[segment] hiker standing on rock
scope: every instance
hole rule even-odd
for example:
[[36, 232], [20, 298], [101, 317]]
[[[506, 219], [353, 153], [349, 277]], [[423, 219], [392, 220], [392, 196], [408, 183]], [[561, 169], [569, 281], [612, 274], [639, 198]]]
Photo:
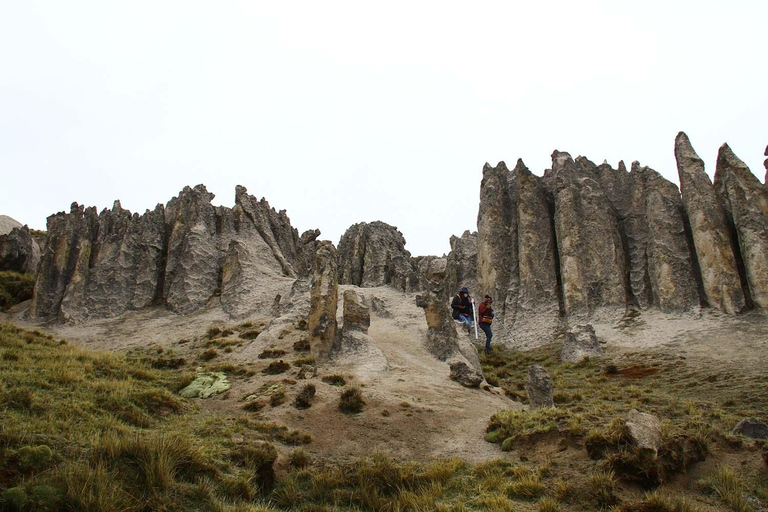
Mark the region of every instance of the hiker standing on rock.
[[491, 324], [495, 314], [492, 308], [492, 299], [489, 295], [485, 295], [484, 300], [479, 306], [478, 311], [479, 320], [478, 325], [486, 335], [485, 354], [490, 355], [490, 347], [492, 335]]
[[473, 310], [468, 290], [466, 287], [461, 287], [457, 295], [453, 298], [451, 306], [452, 310], [452, 316], [455, 320], [459, 320], [465, 324], [467, 328], [467, 332], [471, 335], [472, 327], [472, 322], [474, 318]]

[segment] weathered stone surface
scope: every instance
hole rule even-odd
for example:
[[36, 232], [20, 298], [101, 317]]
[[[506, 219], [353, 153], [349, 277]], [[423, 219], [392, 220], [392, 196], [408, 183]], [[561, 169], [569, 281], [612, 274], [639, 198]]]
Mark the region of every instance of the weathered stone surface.
[[277, 295], [285, 296], [290, 292], [294, 277], [308, 274], [307, 258], [314, 253], [318, 231], [308, 231], [300, 239], [283, 211], [277, 212], [263, 200], [257, 201], [242, 187], [237, 187], [235, 208], [211, 206], [212, 195], [201, 184], [193, 188], [187, 187], [164, 207], [160, 205], [140, 216], [122, 209], [119, 202], [97, 215], [94, 208], [85, 209], [75, 204], [69, 214], [61, 213], [48, 218], [48, 233], [30, 313], [33, 317], [66, 320], [116, 316], [130, 310], [158, 304], [183, 314], [195, 311], [220, 295], [222, 308], [233, 317], [242, 317], [254, 311], [269, 311], [273, 306]]
[[4, 235], [8, 234], [15, 228], [21, 228], [23, 225], [11, 217], [6, 215], [0, 215], [0, 235]]
[[0, 271], [7, 270], [24, 273], [35, 273], [41, 258], [41, 253], [40, 248], [32, 236], [27, 226], [15, 227], [7, 234], [0, 234]]
[[373, 287], [389, 285], [396, 289], [407, 292], [419, 289], [419, 278], [411, 260], [411, 254], [404, 248], [405, 240], [402, 234], [394, 227], [379, 221], [368, 223], [364, 222], [352, 225], [341, 237], [338, 248], [339, 262], [339, 284], [350, 284], [362, 287]]
[[516, 180], [503, 162], [499, 162], [495, 168], [486, 163], [484, 167], [480, 191], [480, 202], [477, 221], [478, 226], [477, 245], [477, 277], [479, 290], [483, 295], [488, 294], [495, 298], [498, 318], [503, 320], [506, 315], [506, 305], [508, 294], [516, 301], [516, 294], [509, 294], [511, 275], [517, 276], [517, 260], [518, 256], [516, 227], [517, 223], [517, 210], [515, 206], [515, 196]]
[[544, 181], [554, 200], [554, 223], [559, 255], [563, 302], [565, 313], [570, 316], [583, 317], [591, 315], [599, 308], [610, 308], [619, 316], [623, 314], [626, 304], [626, 278], [625, 255], [620, 236], [617, 217], [612, 206], [603, 192], [593, 173], [581, 170], [568, 153], [556, 151], [552, 154], [552, 169], [545, 172]]
[[529, 399], [530, 409], [548, 408], [554, 408], [553, 394], [554, 388], [553, 382], [547, 371], [542, 367], [538, 365], [531, 365], [528, 371], [528, 380], [526, 384], [526, 389]]
[[315, 258], [310, 292], [311, 302], [307, 324], [309, 333], [310, 350], [315, 358], [321, 361], [329, 359], [336, 339], [337, 323], [336, 318], [338, 298], [337, 251], [330, 241], [323, 241], [318, 245]]
[[[515, 345], [522, 347], [532, 347], [540, 345], [551, 339], [561, 325], [556, 242], [550, 207], [545, 190], [538, 178], [519, 160], [514, 172], [517, 183], [517, 228], [518, 266], [509, 270], [513, 274], [517, 270], [517, 277], [512, 277], [510, 281], [517, 284], [518, 295], [515, 301], [507, 300], [506, 316], [502, 321], [507, 330], [514, 333]], [[514, 303], [514, 310], [510, 307]]]
[[[679, 191], [676, 186], [648, 167], [642, 167], [633, 163], [633, 173], [638, 176], [632, 180], [633, 192], [633, 216], [637, 219], [644, 218], [646, 230], [638, 227], [630, 251], [630, 265], [634, 272], [631, 276], [632, 290], [636, 297], [647, 297], [639, 303], [647, 302], [666, 312], [689, 310], [699, 304], [699, 298], [683, 221], [683, 209]], [[639, 270], [644, 267], [646, 272]]]
[[589, 324], [577, 324], [567, 330], [564, 343], [561, 352], [561, 358], [562, 362], [578, 363], [587, 358], [595, 357], [599, 357], [603, 355], [603, 348], [597, 338], [593, 327]]
[[370, 312], [368, 307], [360, 301], [358, 294], [353, 290], [345, 290], [343, 296], [343, 331], [351, 331], [356, 330], [367, 334], [370, 324]]
[[765, 423], [754, 418], [749, 418], [740, 421], [731, 432], [736, 435], [741, 435], [755, 439], [768, 439], [768, 425]]
[[446, 282], [444, 273], [435, 272], [431, 275], [432, 279], [426, 292], [416, 297], [416, 305], [424, 310], [427, 324], [427, 332], [424, 347], [436, 358], [450, 364], [462, 362], [468, 365], [473, 371], [478, 372], [482, 375], [482, 370], [477, 352], [468, 339], [457, 334], [449, 305], [450, 291], [445, 288], [451, 284]]
[[714, 185], [724, 210], [726, 219], [732, 231], [737, 262], [745, 274], [745, 295], [753, 301], [756, 306], [768, 309], [768, 192], [744, 163], [736, 156], [728, 145], [724, 144], [719, 150]]
[[387, 369], [387, 360], [383, 353], [368, 333], [368, 329], [370, 325], [370, 310], [364, 303], [355, 289], [345, 289], [343, 295], [343, 325], [331, 350], [330, 358], [336, 361], [354, 364], [358, 372], [378, 373]]
[[450, 239], [451, 250], [446, 259], [446, 268], [445, 285], [454, 290], [464, 286], [469, 288], [471, 292], [477, 289], [477, 232], [471, 232], [467, 230], [463, 233], [461, 237], [452, 236]]
[[450, 378], [458, 382], [465, 387], [476, 388], [483, 382], [484, 378], [482, 373], [476, 369], [471, 367], [464, 361], [457, 361], [450, 364]]
[[643, 413], [634, 409], [629, 412], [627, 421], [625, 424], [630, 437], [639, 449], [649, 451], [652, 455], [653, 460], [657, 457], [659, 449], [661, 445], [661, 425], [657, 417], [647, 413]]
[[69, 215], [61, 212], [48, 218], [47, 223], [48, 237], [38, 270], [34, 293], [29, 312], [31, 317], [67, 319], [70, 312], [65, 302], [71, 305], [73, 296], [82, 295], [82, 289], [91, 253], [91, 243], [96, 227], [96, 214], [93, 208], [88, 209], [87, 218], [84, 207], [73, 202]]
[[735, 259], [727, 231], [725, 216], [712, 184], [704, 169], [704, 163], [694, 151], [686, 134], [681, 131], [676, 138], [675, 149], [683, 203], [691, 231], [696, 256], [701, 273], [703, 289], [708, 305], [732, 314], [740, 312], [745, 308], [745, 300]]

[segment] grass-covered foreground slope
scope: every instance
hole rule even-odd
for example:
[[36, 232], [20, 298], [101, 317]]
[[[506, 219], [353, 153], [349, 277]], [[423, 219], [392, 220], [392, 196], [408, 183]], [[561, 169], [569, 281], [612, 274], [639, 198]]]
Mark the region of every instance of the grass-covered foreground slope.
[[[733, 375], [719, 368], [692, 373], [683, 359], [636, 354], [617, 360], [568, 365], [557, 362], [557, 345], [522, 354], [496, 350], [484, 362], [487, 377], [524, 402], [525, 371], [530, 364], [543, 364], [555, 378], [557, 409], [550, 411], [488, 411], [489, 431], [478, 443], [499, 442], [499, 458], [474, 465], [460, 460], [396, 461], [381, 453], [358, 460], [338, 460], [314, 456], [311, 443], [299, 448], [293, 445], [311, 440], [268, 421], [271, 406], [223, 410], [177, 394], [194, 378], [194, 364], [165, 356], [123, 355], [81, 349], [38, 332], [0, 324], [0, 511], [249, 511], [272, 510], [319, 511], [594, 511], [676, 511], [755, 510], [768, 500], [768, 481], [759, 443], [728, 434], [736, 420], [746, 416], [764, 417], [767, 403], [764, 376]], [[623, 419], [631, 408], [652, 412], [664, 421], [664, 445], [656, 461], [636, 455], [623, 430]]]

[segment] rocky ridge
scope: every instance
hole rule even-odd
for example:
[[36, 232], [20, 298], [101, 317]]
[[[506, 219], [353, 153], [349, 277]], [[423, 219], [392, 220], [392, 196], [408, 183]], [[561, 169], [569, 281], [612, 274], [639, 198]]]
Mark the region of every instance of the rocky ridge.
[[[381, 222], [353, 224], [332, 249], [334, 285], [368, 288], [387, 286], [406, 293], [427, 291], [422, 307], [439, 299], [448, 302], [458, 286], [468, 286], [475, 296], [492, 295], [496, 304], [495, 341], [522, 348], [541, 345], [576, 324], [596, 319], [604, 323], [618, 322], [630, 312], [656, 309], [664, 313], [686, 313], [708, 306], [733, 315], [754, 307], [764, 309], [768, 300], [766, 219], [768, 212], [766, 189], [726, 145], [720, 150], [714, 186], [684, 132], [675, 141], [681, 190], [652, 169], [633, 162], [630, 172], [621, 161], [617, 169], [556, 150], [552, 155], [552, 167], [536, 177], [520, 159], [511, 171], [503, 163], [483, 168], [477, 230], [452, 237], [449, 255], [411, 257], [397, 228]], [[29, 312], [31, 318], [66, 321], [118, 316], [128, 311], [159, 305], [182, 315], [214, 304], [232, 318], [282, 310], [287, 296], [297, 300], [296, 283], [305, 282], [309, 307], [309, 280], [321, 250], [316, 229], [298, 235], [284, 211], [277, 211], [237, 186], [234, 208], [212, 206], [213, 195], [201, 185], [186, 188], [174, 199], [140, 215], [124, 210], [119, 202], [100, 213], [73, 203], [71, 210], [48, 218], [48, 235]], [[332, 351], [338, 338], [335, 326], [322, 351]], [[440, 293], [434, 289], [434, 277], [440, 274]], [[348, 338], [367, 335], [355, 328]]]
[[765, 309], [768, 217], [766, 189], [726, 145], [721, 148], [714, 186], [704, 171], [704, 165], [682, 131], [674, 143], [681, 189], [650, 168], [634, 162], [630, 172], [621, 161], [616, 170], [606, 163], [598, 165], [581, 156], [574, 160], [568, 153], [556, 151], [552, 154], [552, 167], [541, 177], [534, 176], [520, 159], [511, 171], [503, 164], [484, 166], [478, 217], [476, 296], [491, 294], [496, 302], [495, 340], [517, 347], [538, 346], [563, 329], [591, 318], [618, 323], [628, 312], [654, 308], [666, 313], [684, 313], [708, 306], [733, 315], [755, 307]]
[[154, 305], [162, 305], [179, 314], [187, 314], [202, 308], [214, 297], [219, 297], [223, 309], [233, 317], [242, 317], [253, 311], [272, 308], [277, 295], [287, 295], [296, 277], [308, 275], [319, 231], [307, 231], [300, 238], [284, 211], [277, 212], [264, 200], [258, 201], [242, 187], [237, 187], [235, 208], [216, 207], [211, 204], [213, 197], [202, 184], [192, 188], [188, 187], [166, 204], [140, 215], [124, 210], [117, 200], [111, 210], [105, 209], [100, 213], [74, 203], [69, 213], [61, 212], [48, 218], [48, 238], [42, 257], [29, 315], [34, 318], [70, 321], [98, 317], [109, 317]]

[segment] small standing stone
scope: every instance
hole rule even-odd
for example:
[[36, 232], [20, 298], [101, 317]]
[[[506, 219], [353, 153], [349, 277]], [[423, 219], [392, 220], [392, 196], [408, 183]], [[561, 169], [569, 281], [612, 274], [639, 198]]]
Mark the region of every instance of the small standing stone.
[[554, 386], [553, 382], [547, 371], [542, 367], [537, 365], [529, 366], [528, 377], [528, 381], [526, 386], [526, 390], [528, 394], [531, 409], [548, 408], [554, 408], [553, 394]]
[[631, 437], [639, 449], [651, 452], [655, 461], [661, 444], [661, 425], [658, 419], [653, 415], [647, 413], [643, 413], [634, 409], [629, 412], [628, 419], [625, 425]]

